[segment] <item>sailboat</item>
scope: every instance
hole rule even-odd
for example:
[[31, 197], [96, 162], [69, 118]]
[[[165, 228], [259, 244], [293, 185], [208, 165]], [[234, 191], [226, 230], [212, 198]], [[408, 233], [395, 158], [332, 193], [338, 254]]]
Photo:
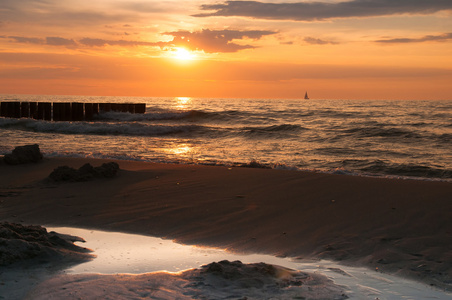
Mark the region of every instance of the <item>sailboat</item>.
[[306, 92], [304, 98], [305, 100], [309, 100], [308, 94], [306, 90]]

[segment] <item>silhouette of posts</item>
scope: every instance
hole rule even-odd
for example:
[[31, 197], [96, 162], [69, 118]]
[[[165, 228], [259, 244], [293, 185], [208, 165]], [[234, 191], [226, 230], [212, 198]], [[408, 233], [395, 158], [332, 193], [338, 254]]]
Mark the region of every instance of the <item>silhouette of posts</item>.
[[94, 111], [94, 105], [91, 103], [85, 103], [85, 115], [84, 113], [85, 120], [91, 120], [93, 119]]
[[63, 121], [72, 121], [72, 108], [71, 103], [64, 103], [63, 117]]
[[20, 102], [12, 102], [13, 104], [14, 109], [12, 110], [14, 111], [13, 116], [15, 118], [20, 118], [21, 116], [21, 106]]
[[52, 103], [47, 102], [43, 102], [45, 103], [42, 103], [44, 108], [44, 112], [43, 119], [47, 121], [51, 121], [52, 119]]
[[146, 110], [146, 104], [142, 103], [140, 104], [135, 104], [135, 113], [137, 113], [144, 114]]
[[72, 121], [82, 121], [84, 117], [84, 107], [83, 103], [73, 102], [72, 105]]
[[37, 108], [37, 119], [41, 120], [44, 119], [44, 103], [40, 102], [39, 101]]
[[20, 112], [21, 118], [28, 118], [30, 117], [30, 113], [29, 104], [28, 102], [22, 102], [21, 101], [20, 106], [21, 114]]
[[56, 121], [63, 121], [64, 119], [65, 110], [64, 103], [53, 103], [53, 120]]
[[127, 111], [132, 114], [136, 113], [135, 112], [135, 104], [128, 104], [127, 107]]
[[141, 113], [145, 113], [146, 108], [146, 104], [142, 103], [138, 104], [116, 103], [82, 103], [74, 102], [70, 103], [66, 102], [56, 102], [52, 103], [48, 102], [17, 102], [8, 101], [4, 102], [0, 102], [0, 117], [15, 118], [31, 118], [40, 120], [55, 121], [73, 121], [92, 120], [94, 116], [102, 112], [117, 111], [115, 112]]
[[6, 117], [7, 111], [7, 109], [5, 108], [7, 108], [5, 103], [0, 103], [0, 117]]
[[107, 103], [100, 103], [99, 106], [99, 111], [105, 112], [109, 112], [113, 109], [111, 109], [111, 104]]
[[0, 116], [3, 117], [8, 117], [8, 103], [6, 102], [2, 102], [0, 108]]
[[94, 115], [98, 115], [99, 113], [99, 103], [94, 103], [93, 106], [93, 113]]
[[38, 111], [38, 107], [37, 102], [30, 102], [29, 104], [30, 116], [31, 118], [36, 119], [37, 119]]

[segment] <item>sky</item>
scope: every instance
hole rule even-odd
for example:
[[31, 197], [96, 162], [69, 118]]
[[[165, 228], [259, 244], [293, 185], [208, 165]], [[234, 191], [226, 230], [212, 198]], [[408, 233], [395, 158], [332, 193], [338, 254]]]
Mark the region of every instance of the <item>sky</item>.
[[114, 96], [259, 98], [302, 98], [307, 90], [312, 99], [452, 99], [452, 0], [349, 0], [279, 1], [169, 0], [0, 0], [0, 94], [89, 95]]

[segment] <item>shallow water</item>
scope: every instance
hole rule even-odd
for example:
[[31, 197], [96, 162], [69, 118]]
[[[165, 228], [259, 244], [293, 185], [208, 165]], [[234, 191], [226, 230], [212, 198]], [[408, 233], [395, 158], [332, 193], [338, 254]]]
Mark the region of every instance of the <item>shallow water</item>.
[[360, 268], [343, 266], [330, 261], [302, 261], [265, 255], [253, 254], [247, 255], [230, 253], [225, 250], [177, 244], [171, 241], [158, 238], [129, 234], [62, 227], [57, 228], [47, 228], [51, 231], [83, 237], [87, 242], [79, 245], [91, 249], [97, 257], [92, 261], [75, 266], [65, 271], [70, 274], [87, 273], [115, 274], [120, 273], [138, 274], [161, 271], [176, 272], [196, 267], [216, 261], [227, 260], [232, 261], [239, 260], [245, 263], [254, 263], [263, 262], [312, 273], [320, 273], [332, 280], [338, 285], [344, 286], [347, 295], [352, 299], [452, 299], [452, 294], [437, 290], [420, 283], [389, 275], [365, 268]]

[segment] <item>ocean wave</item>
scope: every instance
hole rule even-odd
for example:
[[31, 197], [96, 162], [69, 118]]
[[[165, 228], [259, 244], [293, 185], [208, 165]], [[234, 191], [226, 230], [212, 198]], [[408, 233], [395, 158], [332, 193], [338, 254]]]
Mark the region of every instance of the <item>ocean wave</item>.
[[104, 112], [99, 114], [96, 118], [96, 120], [108, 121], [117, 121], [134, 122], [176, 120], [199, 121], [199, 122], [212, 120], [219, 121], [235, 121], [239, 118], [241, 113], [237, 111], [213, 112], [208, 112], [200, 110], [177, 110], [171, 111], [159, 109], [157, 110], [143, 114], [135, 114], [120, 112]]
[[373, 173], [389, 175], [394, 175], [414, 177], [429, 178], [452, 179], [452, 169], [422, 165], [414, 164], [401, 164], [385, 162], [385, 161], [378, 160], [365, 167], [360, 168], [359, 171]]
[[395, 127], [384, 128], [380, 127], [356, 127], [354, 128], [342, 130], [343, 133], [355, 136], [356, 137], [366, 138], [379, 137], [399, 137], [417, 139], [423, 137], [419, 133], [412, 131]]
[[283, 124], [281, 125], [262, 126], [256, 127], [245, 127], [241, 128], [242, 131], [249, 132], [297, 132], [302, 130], [306, 130], [307, 129], [299, 125], [289, 124]]
[[151, 136], [156, 136], [195, 132], [196, 131], [208, 130], [207, 128], [195, 125], [153, 125], [141, 123], [125, 123], [89, 122], [53, 122], [29, 119], [0, 119], [0, 128], [9, 128], [13, 127], [16, 129], [24, 130], [47, 133], [78, 134], [109, 135]]

